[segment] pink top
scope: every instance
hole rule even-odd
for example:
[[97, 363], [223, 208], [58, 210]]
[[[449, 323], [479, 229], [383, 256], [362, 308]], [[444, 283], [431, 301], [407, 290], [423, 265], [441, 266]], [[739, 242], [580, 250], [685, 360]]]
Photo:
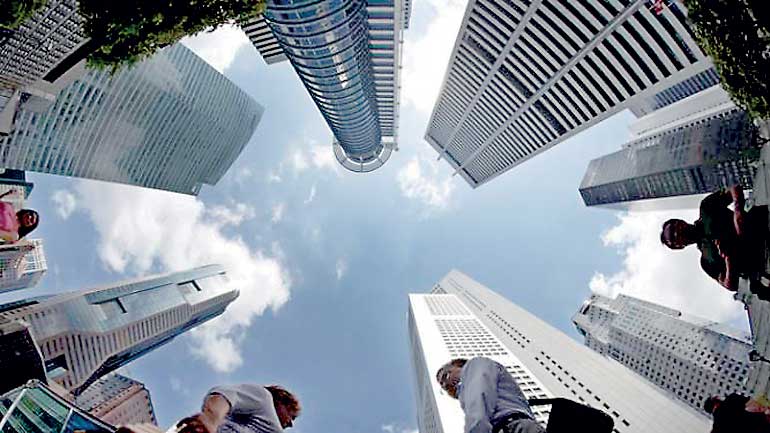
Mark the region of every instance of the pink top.
[[0, 239], [12, 242], [18, 240], [18, 233], [19, 225], [15, 210], [11, 204], [6, 202], [0, 201]]

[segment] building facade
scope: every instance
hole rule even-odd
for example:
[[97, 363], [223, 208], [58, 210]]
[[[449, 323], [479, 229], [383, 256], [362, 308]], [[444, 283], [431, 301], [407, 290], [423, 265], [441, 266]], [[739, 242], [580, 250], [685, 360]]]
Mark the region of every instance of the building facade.
[[267, 63], [274, 63], [288, 59], [296, 71], [334, 135], [333, 150], [338, 161], [346, 168], [355, 172], [369, 172], [381, 167], [398, 147], [398, 115], [400, 103], [400, 73], [403, 30], [408, 24], [410, 13], [410, 0], [344, 0], [324, 1], [308, 0], [287, 2], [270, 0], [264, 15], [241, 24], [243, 28]]
[[36, 286], [47, 271], [47, 262], [45, 256], [42, 239], [33, 239], [29, 240], [23, 239], [21, 241], [11, 244], [6, 244], [0, 245], [0, 293], [29, 288]]
[[726, 92], [718, 85], [640, 118], [631, 128], [634, 137], [618, 151], [591, 161], [579, 189], [585, 205], [639, 209], [657, 208], [655, 199], [713, 192], [736, 184], [751, 190], [760, 158], [759, 133], [751, 118], [731, 102]]
[[448, 67], [443, 86], [432, 114], [425, 138], [431, 145], [472, 187], [476, 187], [562, 141], [622, 110], [635, 107], [640, 112], [663, 91], [712, 68], [710, 61], [696, 44], [687, 25], [686, 11], [679, 1], [668, 2], [660, 14], [651, 9], [648, 0], [594, 0], [575, 2], [558, 0], [526, 1], [470, 0]]
[[745, 384], [750, 368], [748, 354], [751, 349], [751, 336], [739, 331], [702, 318], [690, 316], [679, 311], [623, 295], [613, 299], [593, 294], [573, 317], [573, 322], [583, 336], [587, 347], [624, 365], [664, 390], [672, 397], [683, 401], [696, 410], [701, 410], [706, 398], [713, 395], [725, 396], [732, 393], [750, 394]]
[[[459, 403], [444, 393], [435, 381], [435, 373], [442, 364], [455, 357], [487, 356], [500, 362], [512, 373], [527, 396], [544, 396], [565, 397], [602, 410], [613, 418], [616, 433], [653, 432], [663, 433], [708, 431], [709, 420], [691, 408], [673, 399], [623, 366], [587, 348], [528, 312], [458, 271], [452, 271], [433, 288], [430, 295], [410, 295], [409, 329], [412, 361], [415, 376], [418, 425], [421, 433], [459, 433], [463, 431], [463, 416]], [[537, 416], [540, 420], [548, 415], [548, 409], [539, 408]]]
[[8, 168], [115, 182], [196, 195], [203, 184], [213, 185], [222, 177], [249, 141], [264, 110], [246, 93], [180, 43], [159, 52], [149, 59], [129, 68], [122, 69], [113, 75], [108, 71], [90, 71], [62, 90], [50, 108], [41, 113], [22, 109], [19, 113], [12, 133], [0, 141], [0, 165]]
[[149, 424], [158, 425], [155, 415], [149, 392], [143, 384], [130, 378], [117, 374], [111, 374], [98, 380], [83, 391], [75, 400], [75, 405], [102, 420], [113, 425], [142, 424]]
[[221, 266], [211, 265], [186, 271], [134, 280], [100, 288], [49, 296], [21, 300], [0, 306], [0, 318], [28, 322], [45, 360], [49, 377], [77, 396], [98, 379], [171, 340], [178, 335], [221, 314], [238, 295], [238, 290], [232, 288]]

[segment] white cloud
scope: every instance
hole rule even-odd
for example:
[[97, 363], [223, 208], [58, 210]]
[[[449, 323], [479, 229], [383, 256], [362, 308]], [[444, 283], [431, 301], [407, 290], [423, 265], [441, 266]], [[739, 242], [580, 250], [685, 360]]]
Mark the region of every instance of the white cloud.
[[417, 200], [421, 202], [430, 209], [435, 210], [445, 209], [449, 205], [454, 187], [451, 177], [439, 174], [439, 167], [437, 162], [415, 156], [404, 166], [397, 172], [397, 181], [403, 195], [407, 198]]
[[609, 276], [597, 271], [590, 282], [590, 287], [593, 292], [612, 297], [620, 293], [629, 295], [677, 309], [683, 312], [722, 322], [733, 320], [745, 314], [741, 304], [732, 298], [732, 293], [724, 289], [701, 270], [699, 263], [700, 254], [694, 245], [679, 251], [670, 250], [660, 243], [660, 230], [663, 222], [670, 218], [678, 218], [693, 222], [697, 217], [697, 210], [677, 210], [679, 211], [624, 213], [619, 215], [619, 223], [603, 234], [602, 239], [605, 245], [615, 247], [624, 258], [624, 269]]
[[381, 430], [386, 433], [418, 433], [417, 429], [406, 428], [402, 428], [398, 426], [395, 424], [385, 424], [381, 426]]
[[[287, 162], [289, 166], [293, 168], [296, 175], [310, 168], [321, 169], [327, 169], [339, 174], [338, 168], [339, 164], [336, 159], [331, 145], [321, 145], [315, 140], [306, 138], [303, 144], [298, 144], [289, 154]], [[284, 164], [282, 163], [280, 167], [282, 168]]]
[[341, 258], [337, 260], [335, 268], [336, 276], [336, 277], [338, 281], [342, 279], [347, 272], [348, 268], [348, 265], [347, 260], [343, 259], [345, 258]]
[[231, 371], [242, 363], [238, 342], [255, 317], [260, 315], [268, 308], [277, 309], [289, 299], [290, 278], [279, 260], [249, 246], [239, 236], [226, 236], [222, 230], [225, 226], [239, 223], [252, 215], [253, 211], [247, 206], [235, 205], [227, 212], [220, 209], [208, 211], [203, 202], [193, 197], [154, 190], [83, 180], [75, 187], [80, 207], [88, 213], [99, 236], [97, 252], [104, 265], [110, 270], [143, 275], [159, 267], [166, 271], [174, 271], [217, 262], [225, 266], [232, 285], [240, 290], [240, 295], [221, 316], [193, 330], [190, 334], [191, 352], [221, 372]]
[[242, 185], [248, 180], [254, 176], [254, 173], [252, 169], [248, 167], [242, 167], [234, 172], [234, 180], [236, 184]]
[[242, 203], [236, 203], [234, 207], [220, 206], [214, 206], [208, 209], [208, 216], [217, 221], [221, 225], [231, 225], [235, 226], [239, 225], [244, 221], [254, 218], [256, 213], [253, 207]]
[[74, 194], [66, 190], [56, 190], [51, 197], [56, 206], [56, 212], [62, 219], [66, 220], [77, 208], [77, 201]]
[[313, 184], [310, 190], [308, 198], [304, 200], [304, 204], [308, 204], [312, 203], [315, 197], [316, 193], [316, 186], [317, 185]]
[[395, 431], [395, 426], [392, 424], [387, 424], [381, 426], [382, 431], [388, 433], [394, 433]]
[[286, 209], [286, 203], [278, 203], [272, 207], [271, 214], [271, 220], [274, 224], [279, 222], [283, 219]]
[[194, 36], [184, 38], [181, 42], [221, 73], [229, 67], [233, 62], [237, 53], [242, 47], [251, 45], [251, 42], [244, 32], [236, 25], [227, 24], [219, 27], [212, 32], [202, 32]]
[[267, 183], [280, 183], [282, 180], [282, 178], [279, 173], [280, 173], [280, 166], [278, 172], [269, 171], [267, 175]]
[[444, 78], [445, 72], [468, 1], [458, 0], [424, 0], [434, 9], [435, 17], [429, 24], [425, 32], [418, 34], [407, 32], [404, 45], [403, 76], [402, 81], [403, 85], [402, 94], [406, 102], [411, 103], [419, 110], [427, 113], [431, 112]]

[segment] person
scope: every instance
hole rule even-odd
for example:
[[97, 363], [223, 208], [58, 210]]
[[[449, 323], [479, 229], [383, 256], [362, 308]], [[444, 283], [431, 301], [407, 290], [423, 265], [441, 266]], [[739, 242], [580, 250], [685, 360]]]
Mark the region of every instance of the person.
[[439, 384], [451, 397], [458, 399], [465, 414], [465, 433], [546, 433], [536, 420], [526, 398], [514, 379], [502, 365], [488, 358], [477, 357], [469, 360], [458, 358], [447, 363], [437, 371], [436, 378]]
[[712, 415], [713, 419], [712, 433], [732, 432], [749, 433], [753, 433], [766, 432], [770, 431], [770, 423], [765, 415], [761, 413], [750, 412], [746, 410], [747, 405], [750, 401], [749, 397], [734, 393], [725, 397], [724, 400], [714, 396], [707, 398], [704, 403], [704, 410], [708, 413]]
[[[703, 199], [700, 205], [700, 217], [692, 225], [680, 219], [670, 219], [663, 224], [660, 238], [662, 243], [671, 249], [678, 250], [694, 243], [701, 252], [700, 262], [702, 270], [728, 290], [734, 291], [738, 290], [738, 278], [743, 277], [758, 280], [760, 276], [765, 276], [763, 264], [764, 252], [764, 240], [767, 229], [767, 206], [755, 206], [749, 213], [744, 210], [745, 201], [742, 188], [736, 185], [726, 190], [715, 192]], [[734, 203], [734, 211], [727, 208], [730, 203]]]
[[181, 420], [177, 425], [177, 432], [185, 433], [282, 433], [284, 429], [291, 428], [301, 409], [299, 402], [295, 396], [285, 389], [276, 385], [266, 386], [247, 384], [228, 386], [219, 386], [210, 390], [204, 400], [201, 412]]
[[13, 243], [18, 241], [36, 228], [39, 221], [39, 217], [36, 211], [29, 209], [22, 209], [16, 212], [12, 204], [1, 200], [1, 199], [14, 193], [13, 189], [0, 195], [0, 241], [7, 243]]

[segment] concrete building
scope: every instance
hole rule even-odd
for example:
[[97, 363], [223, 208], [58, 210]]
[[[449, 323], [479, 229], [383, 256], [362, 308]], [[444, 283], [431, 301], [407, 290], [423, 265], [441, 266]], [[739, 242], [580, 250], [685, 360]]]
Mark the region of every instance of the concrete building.
[[[435, 380], [435, 374], [439, 367], [452, 358], [486, 356], [502, 363], [515, 378], [528, 397], [556, 396], [568, 398], [602, 410], [613, 418], [616, 433], [672, 433], [709, 431], [709, 419], [682, 403], [670, 398], [663, 392], [623, 366], [585, 347], [540, 319], [463, 274], [453, 270], [433, 287], [431, 294], [409, 295], [409, 328], [410, 348], [415, 377], [418, 426], [420, 433], [459, 433], [463, 432], [464, 418], [458, 402], [444, 393]], [[549, 413], [548, 408], [538, 407], [537, 418], [542, 421]]]
[[203, 184], [215, 185], [236, 159], [250, 139], [264, 110], [246, 93], [180, 43], [166, 48], [131, 68], [124, 68], [112, 75], [109, 71], [90, 71], [62, 90], [52, 105], [42, 112], [22, 109], [19, 113], [12, 133], [0, 141], [0, 167], [100, 180], [197, 195]]
[[270, 0], [264, 15], [240, 24], [268, 65], [289, 59], [334, 135], [333, 150], [337, 159], [346, 169], [356, 172], [369, 172], [381, 167], [398, 147], [398, 117], [400, 102], [400, 76], [403, 29], [408, 27], [411, 0], [346, 0], [330, 2], [286, 2]]
[[470, 0], [455, 45], [440, 94], [432, 114], [425, 138], [431, 145], [470, 186], [476, 187], [572, 136], [625, 109], [643, 113], [651, 103], [661, 107], [710, 84], [708, 77], [693, 82], [691, 86], [675, 86], [712, 69], [711, 63], [695, 42], [688, 27], [685, 9], [680, 1], [671, 1], [659, 14], [652, 10], [648, 0], [595, 0], [575, 2], [557, 0], [527, 1]]
[[734, 105], [721, 86], [715, 86], [639, 118], [631, 127], [633, 138], [618, 151], [591, 161], [579, 189], [581, 195], [586, 205], [639, 210], [659, 208], [657, 199], [712, 192], [736, 184], [752, 190], [760, 155], [758, 129], [746, 113]]
[[45, 256], [42, 239], [22, 239], [21, 241], [11, 244], [4, 244], [0, 245], [0, 293], [29, 288], [36, 286], [47, 271], [47, 262]]
[[585, 345], [597, 352], [619, 362], [664, 390], [673, 398], [679, 399], [697, 410], [702, 410], [703, 403], [707, 397], [714, 395], [724, 396], [734, 392], [746, 395], [750, 392], [746, 387], [749, 368], [748, 354], [751, 349], [751, 336], [747, 334], [712, 321], [688, 315], [676, 310], [623, 295], [613, 299], [593, 294], [573, 317], [573, 322], [585, 339]]
[[83, 391], [74, 401], [75, 405], [104, 421], [113, 425], [142, 424], [149, 424], [158, 425], [155, 415], [149, 392], [143, 384], [130, 378], [117, 374], [111, 374], [98, 380]]
[[223, 313], [228, 305], [238, 296], [238, 290], [231, 286], [221, 266], [211, 265], [185, 271], [134, 280], [99, 288], [21, 300], [0, 306], [0, 318], [24, 321], [29, 324], [45, 360], [49, 377], [77, 396], [98, 379], [162, 345], [188, 330]]

